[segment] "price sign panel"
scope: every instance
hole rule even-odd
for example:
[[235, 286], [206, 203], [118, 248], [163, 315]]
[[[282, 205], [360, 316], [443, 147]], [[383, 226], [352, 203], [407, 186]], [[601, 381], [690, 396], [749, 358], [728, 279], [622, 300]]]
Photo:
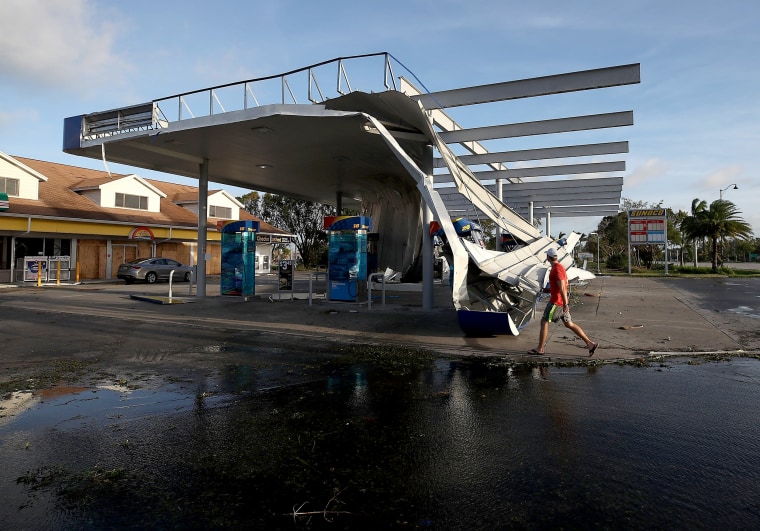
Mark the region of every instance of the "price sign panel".
[[628, 211], [629, 239], [631, 245], [662, 244], [666, 244], [667, 232], [667, 211], [663, 208], [656, 208], [652, 209], [637, 209]]

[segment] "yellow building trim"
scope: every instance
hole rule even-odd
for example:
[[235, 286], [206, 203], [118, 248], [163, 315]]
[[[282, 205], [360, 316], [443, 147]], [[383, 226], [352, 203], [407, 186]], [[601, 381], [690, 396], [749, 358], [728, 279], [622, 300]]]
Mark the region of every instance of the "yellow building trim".
[[[26, 232], [29, 228], [27, 236], [32, 236], [36, 233], [48, 233], [69, 234], [74, 236], [87, 237], [99, 236], [122, 239], [128, 239], [130, 234], [135, 227], [146, 226], [152, 231], [157, 241], [171, 238], [172, 240], [197, 241], [197, 230], [184, 227], [158, 227], [147, 224], [138, 224], [132, 225], [122, 224], [118, 225], [98, 222], [92, 223], [78, 221], [31, 218], [31, 228], [27, 217], [21, 217], [1, 216], [0, 221], [0, 231]], [[210, 230], [207, 234], [207, 241], [221, 241], [221, 234]]]
[[0, 230], [3, 231], [21, 232], [26, 231], [28, 224], [28, 218], [23, 218], [7, 216], [0, 216]]

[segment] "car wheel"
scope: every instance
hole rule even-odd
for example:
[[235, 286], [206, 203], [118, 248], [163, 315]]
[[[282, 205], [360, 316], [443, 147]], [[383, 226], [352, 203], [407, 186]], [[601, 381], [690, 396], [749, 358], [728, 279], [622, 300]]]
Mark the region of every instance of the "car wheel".
[[191, 279], [191, 272], [187, 271], [184, 276], [184, 280], [185, 282], [189, 282]]
[[157, 280], [157, 274], [154, 272], [149, 272], [148, 274], [147, 272], [145, 279], [148, 284], [152, 284], [156, 282]]

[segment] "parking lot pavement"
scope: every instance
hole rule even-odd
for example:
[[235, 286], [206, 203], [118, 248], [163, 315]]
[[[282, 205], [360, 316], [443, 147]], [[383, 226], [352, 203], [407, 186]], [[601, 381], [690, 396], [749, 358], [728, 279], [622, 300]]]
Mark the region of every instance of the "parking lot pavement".
[[[377, 298], [369, 310], [366, 300], [358, 303], [332, 302], [316, 297], [310, 305], [304, 294], [308, 289], [308, 277], [300, 276], [296, 281], [296, 292], [305, 297], [291, 300], [290, 294], [277, 291], [276, 275], [257, 277], [256, 296], [248, 298], [220, 296], [218, 279], [208, 278], [206, 298], [197, 298], [187, 283], [172, 284], [172, 297], [183, 299], [182, 304], [157, 304], [133, 299], [131, 295], [168, 296], [168, 283], [127, 285], [117, 282], [19, 288], [0, 291], [0, 313], [21, 309], [41, 315], [52, 314], [91, 318], [94, 326], [98, 319], [165, 323], [168, 338], [184, 326], [216, 333], [220, 330], [263, 333], [277, 336], [285, 348], [289, 342], [302, 348], [310, 339], [331, 342], [381, 344], [427, 349], [438, 353], [469, 356], [495, 356], [519, 362], [536, 361], [581, 360], [588, 357], [584, 344], [560, 324], [551, 325], [546, 357], [531, 356], [527, 352], [536, 346], [538, 334], [537, 317], [516, 336], [465, 337], [459, 329], [447, 286], [436, 285], [434, 310], [422, 311], [420, 293], [388, 292], [385, 306]], [[758, 350], [757, 319], [746, 315], [725, 312], [716, 317], [710, 307], [674, 279], [603, 276], [573, 290], [572, 315], [592, 339], [601, 343], [594, 359], [606, 360], [629, 359], [655, 353], [677, 353]]]

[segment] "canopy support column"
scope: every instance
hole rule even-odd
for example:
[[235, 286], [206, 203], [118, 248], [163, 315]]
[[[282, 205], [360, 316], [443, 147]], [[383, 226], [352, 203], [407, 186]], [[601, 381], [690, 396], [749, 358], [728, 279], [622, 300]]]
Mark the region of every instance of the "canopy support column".
[[[501, 235], [502, 229], [497, 225], [495, 225], [494, 230], [494, 250], [498, 251], [502, 251], [501, 244]], [[503, 185], [504, 179], [499, 178], [496, 181], [498, 199], [503, 203]]]
[[200, 172], [199, 179], [198, 198], [199, 202], [198, 213], [198, 245], [196, 274], [197, 290], [197, 297], [206, 297], [206, 265], [207, 255], [208, 193], [208, 159], [204, 159], [199, 168]]
[[[430, 224], [433, 219], [433, 215], [428, 205], [423, 200], [422, 205], [423, 210], [422, 215], [423, 226], [422, 235], [422, 263], [423, 295], [422, 306], [423, 310], [429, 311], [433, 309], [434, 301], [434, 254], [432, 242], [432, 236], [430, 233]], [[432, 145], [426, 145], [423, 157], [423, 167], [421, 168], [430, 180], [433, 181], [433, 170], [434, 158]]]

